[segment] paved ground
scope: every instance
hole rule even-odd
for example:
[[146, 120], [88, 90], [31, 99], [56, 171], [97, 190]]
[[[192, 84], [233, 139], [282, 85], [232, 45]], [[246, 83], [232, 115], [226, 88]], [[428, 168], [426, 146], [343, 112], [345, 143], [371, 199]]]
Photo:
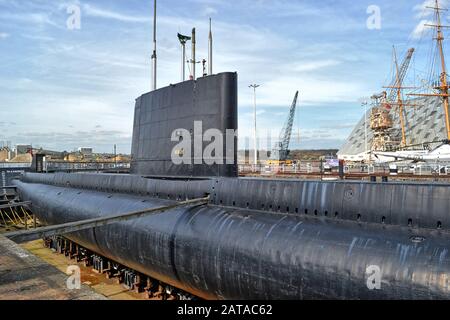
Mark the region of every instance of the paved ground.
[[0, 300], [104, 300], [106, 297], [95, 292], [86, 285], [82, 285], [81, 290], [68, 290], [66, 283], [68, 276], [53, 266], [42, 260], [13, 242], [0, 235]]

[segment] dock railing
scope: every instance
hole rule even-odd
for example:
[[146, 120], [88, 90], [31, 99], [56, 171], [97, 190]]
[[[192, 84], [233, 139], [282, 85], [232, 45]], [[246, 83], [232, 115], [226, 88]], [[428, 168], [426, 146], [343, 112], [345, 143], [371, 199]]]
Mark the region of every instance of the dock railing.
[[[423, 163], [411, 164], [399, 164], [394, 166], [387, 164], [366, 164], [360, 163], [354, 164], [346, 163], [343, 168], [344, 175], [348, 177], [361, 176], [390, 176], [395, 175], [401, 177], [422, 177], [427, 178], [431, 177], [442, 178], [450, 178], [450, 163], [432, 164]], [[339, 167], [335, 166], [328, 166], [325, 162], [315, 161], [301, 161], [292, 164], [274, 165], [265, 165], [259, 164], [256, 166], [242, 163], [238, 165], [238, 171], [241, 176], [266, 176], [270, 175], [287, 176], [339, 176]]]

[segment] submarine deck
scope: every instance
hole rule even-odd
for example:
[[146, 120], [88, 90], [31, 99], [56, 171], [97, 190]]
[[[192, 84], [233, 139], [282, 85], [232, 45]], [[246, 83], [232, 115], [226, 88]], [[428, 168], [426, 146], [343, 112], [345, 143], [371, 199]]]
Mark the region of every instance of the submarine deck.
[[104, 296], [94, 292], [88, 287], [83, 284], [79, 290], [69, 290], [66, 286], [67, 276], [56, 268], [21, 247], [13, 242], [0, 235], [0, 300], [106, 300]]

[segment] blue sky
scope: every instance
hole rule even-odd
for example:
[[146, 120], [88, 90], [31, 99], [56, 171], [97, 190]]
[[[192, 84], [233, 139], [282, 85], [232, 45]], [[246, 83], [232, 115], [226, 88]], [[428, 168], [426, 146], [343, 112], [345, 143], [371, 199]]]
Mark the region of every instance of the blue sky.
[[[389, 1], [289, 0], [160, 0], [158, 6], [159, 25], [158, 32], [159, 72], [158, 83], [159, 87], [180, 81], [180, 51], [176, 32], [188, 34], [193, 26], [197, 28], [199, 58], [207, 57], [208, 18], [213, 17], [215, 63], [213, 72], [234, 71], [239, 72], [239, 131], [242, 148], [246, 137], [251, 135], [252, 115], [252, 92], [247, 85], [258, 82], [258, 133], [263, 137], [278, 136], [296, 90], [301, 91], [292, 148], [339, 148], [363, 113], [360, 101], [388, 84], [393, 44], [401, 55], [412, 45], [418, 48], [410, 77], [412, 82], [420, 79], [430, 44], [427, 33], [420, 41], [421, 24], [431, 17], [422, 11], [423, 4], [430, 1], [416, 0]], [[0, 0], [0, 126], [0, 140], [11, 141], [15, 144], [27, 143], [52, 149], [71, 150], [80, 146], [93, 146], [98, 152], [110, 152], [116, 142], [120, 152], [130, 152], [134, 99], [150, 90], [152, 0], [64, 1], [32, 0]], [[69, 30], [65, 24], [68, 18], [67, 7], [74, 4], [81, 8], [81, 30]], [[376, 4], [381, 10], [381, 30], [368, 30], [366, 23], [369, 15], [366, 8]]]

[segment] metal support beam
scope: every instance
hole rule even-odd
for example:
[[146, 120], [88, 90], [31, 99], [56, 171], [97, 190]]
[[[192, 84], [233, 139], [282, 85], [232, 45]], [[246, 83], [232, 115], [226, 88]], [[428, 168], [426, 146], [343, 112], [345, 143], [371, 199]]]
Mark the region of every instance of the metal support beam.
[[4, 236], [17, 243], [23, 243], [57, 235], [61, 235], [65, 234], [108, 225], [115, 223], [134, 219], [153, 214], [155, 214], [180, 207], [192, 205], [203, 205], [208, 203], [209, 197], [204, 198], [200, 198], [176, 203], [176, 204], [149, 209], [125, 213], [114, 214], [109, 216], [73, 222], [57, 225], [43, 227], [35, 230], [17, 231], [4, 234]]

